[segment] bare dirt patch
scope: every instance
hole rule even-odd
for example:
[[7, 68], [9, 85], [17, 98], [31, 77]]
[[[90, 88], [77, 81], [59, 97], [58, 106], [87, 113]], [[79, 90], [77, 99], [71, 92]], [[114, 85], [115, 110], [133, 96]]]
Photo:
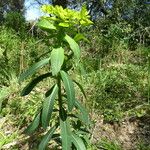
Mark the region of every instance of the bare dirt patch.
[[105, 138], [109, 140], [116, 141], [120, 144], [123, 149], [124, 150], [137, 150], [137, 146], [140, 141], [146, 145], [150, 145], [150, 116], [147, 116], [139, 118], [133, 118], [127, 119], [123, 121], [120, 123], [106, 123], [104, 122], [102, 117], [97, 115], [94, 118], [95, 122], [95, 126], [93, 127], [92, 136], [92, 142], [95, 143], [99, 142], [101, 139]]

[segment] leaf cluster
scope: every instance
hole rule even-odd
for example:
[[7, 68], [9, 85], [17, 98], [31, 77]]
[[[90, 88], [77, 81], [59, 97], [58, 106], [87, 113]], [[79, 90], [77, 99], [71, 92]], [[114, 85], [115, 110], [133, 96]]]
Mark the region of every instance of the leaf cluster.
[[41, 8], [43, 12], [49, 14], [50, 16], [43, 17], [46, 19], [51, 23], [57, 28], [58, 27], [64, 27], [68, 28], [73, 27], [77, 25], [86, 26], [93, 24], [91, 20], [90, 22], [90, 15], [89, 17], [88, 12], [85, 6], [82, 7], [81, 11], [72, 10], [67, 8], [65, 9], [64, 10], [62, 6], [55, 5], [57, 6], [47, 5], [43, 5], [42, 8]]

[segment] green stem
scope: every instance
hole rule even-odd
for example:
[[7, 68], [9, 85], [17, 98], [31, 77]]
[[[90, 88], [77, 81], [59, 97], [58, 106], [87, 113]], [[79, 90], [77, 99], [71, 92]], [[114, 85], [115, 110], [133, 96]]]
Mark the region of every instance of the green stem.
[[63, 108], [62, 98], [61, 87], [61, 79], [58, 75], [57, 81], [58, 85], [58, 97], [59, 111], [59, 118], [64, 121], [66, 119], [65, 114], [65, 112]]

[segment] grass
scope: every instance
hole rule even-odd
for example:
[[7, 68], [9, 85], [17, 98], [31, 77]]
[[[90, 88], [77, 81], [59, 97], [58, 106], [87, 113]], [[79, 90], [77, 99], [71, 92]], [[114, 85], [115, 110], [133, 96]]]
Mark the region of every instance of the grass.
[[119, 144], [118, 145], [116, 141], [109, 141], [106, 139], [102, 139], [99, 144], [100, 149], [105, 150], [122, 150], [121, 146]]
[[[132, 110], [136, 111], [136, 107], [146, 105], [148, 105], [148, 61], [147, 56], [148, 48], [140, 47], [135, 51], [130, 51], [124, 47], [120, 47], [115, 50], [111, 50], [108, 55], [103, 56], [100, 54], [101, 50], [101, 46], [98, 47], [98, 42], [93, 40], [94, 48], [89, 48], [87, 52], [83, 54], [83, 60], [87, 79], [83, 83], [85, 89], [87, 89], [89, 99], [88, 102], [88, 106], [90, 106], [90, 109], [96, 109], [102, 114], [103, 114], [106, 121], [118, 121], [122, 119], [126, 114]], [[147, 114], [144, 110], [141, 114]], [[92, 52], [91, 49], [95, 49]], [[91, 106], [94, 107], [95, 108], [91, 108]]]

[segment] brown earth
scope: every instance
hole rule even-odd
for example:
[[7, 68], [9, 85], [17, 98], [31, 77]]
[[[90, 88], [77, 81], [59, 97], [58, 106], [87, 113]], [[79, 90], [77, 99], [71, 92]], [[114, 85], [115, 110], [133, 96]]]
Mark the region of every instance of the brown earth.
[[150, 117], [148, 116], [143, 117], [139, 118], [129, 118], [125, 120], [120, 123], [104, 123], [103, 118], [102, 116], [96, 116], [94, 117], [95, 121], [95, 126], [93, 127], [92, 134], [92, 142], [95, 143], [99, 142], [101, 139], [105, 138], [112, 141], [117, 141], [121, 146], [123, 150], [137, 150], [137, 144], [140, 142], [144, 143], [145, 145], [149, 145], [150, 147]]

